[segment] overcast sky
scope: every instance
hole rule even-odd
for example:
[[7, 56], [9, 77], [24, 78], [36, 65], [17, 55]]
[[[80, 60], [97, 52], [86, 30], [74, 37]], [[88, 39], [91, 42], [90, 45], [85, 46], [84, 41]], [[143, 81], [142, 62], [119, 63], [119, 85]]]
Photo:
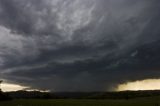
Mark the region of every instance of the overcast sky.
[[132, 81], [156, 78], [160, 78], [160, 0], [0, 0], [0, 78], [13, 83], [16, 83], [38, 89], [46, 89], [54, 91], [104, 91], [113, 89], [117, 84]]

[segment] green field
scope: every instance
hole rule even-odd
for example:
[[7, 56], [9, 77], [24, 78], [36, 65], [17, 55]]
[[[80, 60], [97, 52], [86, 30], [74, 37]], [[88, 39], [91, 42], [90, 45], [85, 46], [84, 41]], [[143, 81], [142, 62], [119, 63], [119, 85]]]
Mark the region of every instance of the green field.
[[143, 98], [141, 99], [124, 100], [78, 100], [68, 99], [52, 100], [16, 100], [0, 102], [0, 106], [160, 106], [160, 99], [158, 98]]

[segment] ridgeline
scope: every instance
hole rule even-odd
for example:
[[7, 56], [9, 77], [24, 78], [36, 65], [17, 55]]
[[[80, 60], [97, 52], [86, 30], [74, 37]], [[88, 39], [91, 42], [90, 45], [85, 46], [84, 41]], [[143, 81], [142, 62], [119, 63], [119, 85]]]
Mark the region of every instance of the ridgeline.
[[11, 92], [7, 92], [3, 93], [2, 91], [0, 94], [0, 99], [2, 100], [6, 98], [6, 100], [10, 98], [15, 99], [127, 99], [125, 100], [130, 99], [132, 99], [146, 97], [155, 97], [160, 96], [160, 90], [156, 90], [154, 91], [130, 91], [114, 92], [46, 92], [32, 91], [28, 92], [30, 91], [21, 91]]

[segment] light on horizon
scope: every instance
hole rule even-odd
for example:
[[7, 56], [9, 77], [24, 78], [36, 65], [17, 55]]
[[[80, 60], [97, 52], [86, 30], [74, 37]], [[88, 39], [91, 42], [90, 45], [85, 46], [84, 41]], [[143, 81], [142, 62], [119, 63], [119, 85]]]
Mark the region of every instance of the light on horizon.
[[133, 82], [129, 82], [122, 84], [118, 85], [117, 89], [115, 90], [118, 91], [125, 91], [129, 90], [133, 91], [144, 90], [160, 90], [160, 79], [145, 79], [147, 80], [142, 80]]
[[19, 84], [5, 83], [5, 82], [1, 84], [0, 89], [4, 92], [17, 91], [21, 90], [28, 91], [33, 91], [46, 92], [52, 92], [49, 90], [43, 90], [37, 89], [33, 89], [29, 87], [20, 85]]
[[5, 92], [13, 91], [24, 90], [25, 89], [30, 87], [22, 86], [17, 84], [3, 83], [1, 85], [1, 90]]

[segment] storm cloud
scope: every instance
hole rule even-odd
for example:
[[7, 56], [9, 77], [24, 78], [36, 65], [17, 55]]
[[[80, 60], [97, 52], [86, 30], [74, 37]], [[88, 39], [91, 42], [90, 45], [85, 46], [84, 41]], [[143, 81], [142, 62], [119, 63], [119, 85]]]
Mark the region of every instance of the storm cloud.
[[159, 0], [90, 0], [0, 0], [0, 77], [5, 80], [39, 89], [48, 89], [54, 91], [101, 91], [112, 90], [117, 84], [128, 81], [141, 80], [151, 78], [159, 78], [160, 76], [160, 31], [160, 4]]

